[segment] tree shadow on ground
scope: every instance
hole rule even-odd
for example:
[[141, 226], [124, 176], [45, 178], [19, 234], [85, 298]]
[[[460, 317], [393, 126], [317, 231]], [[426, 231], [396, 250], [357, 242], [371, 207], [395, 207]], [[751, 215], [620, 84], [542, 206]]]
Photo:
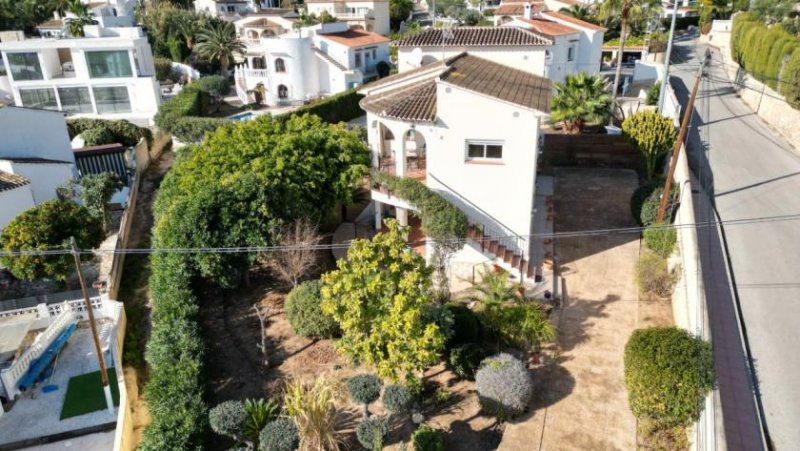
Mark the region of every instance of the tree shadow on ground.
[[[620, 296], [613, 294], [608, 294], [604, 300], [591, 300], [575, 298], [570, 298], [562, 313], [559, 329], [558, 345], [561, 352], [569, 352], [579, 345], [584, 343], [588, 340], [591, 333], [591, 327], [597, 319], [609, 317], [606, 311], [609, 305], [616, 302], [621, 302]], [[564, 359], [568, 357], [562, 355], [558, 357]]]

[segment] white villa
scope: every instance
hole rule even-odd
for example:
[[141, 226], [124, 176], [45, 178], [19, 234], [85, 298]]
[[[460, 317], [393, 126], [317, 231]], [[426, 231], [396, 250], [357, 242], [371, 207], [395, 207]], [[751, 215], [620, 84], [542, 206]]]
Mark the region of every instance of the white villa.
[[390, 33], [390, 21], [389, 0], [308, 0], [305, 2], [308, 14], [314, 14], [318, 16], [324, 11], [355, 29], [370, 31], [386, 36]]
[[432, 28], [397, 41], [398, 53], [398, 68], [401, 73], [432, 62], [448, 58], [465, 51], [477, 56], [559, 82], [563, 81], [567, 74], [584, 71], [595, 74], [600, 71], [601, 65], [603, 36], [606, 29], [554, 12], [535, 12], [531, 4], [524, 4], [525, 11], [522, 17], [510, 18], [500, 27], [459, 27], [450, 29]]
[[[367, 113], [368, 140], [373, 154], [373, 168], [401, 177], [413, 177], [439, 193], [466, 213], [470, 222], [470, 241], [453, 258], [450, 265], [453, 275], [467, 277], [475, 266], [488, 260], [524, 278], [533, 278], [540, 274], [530, 236], [533, 231], [537, 165], [540, 137], [540, 126], [548, 121], [552, 86], [551, 81], [530, 71], [493, 61], [481, 54], [463, 52], [365, 86], [359, 91], [365, 95], [360, 104]], [[414, 206], [377, 185], [371, 192], [374, 203], [376, 228], [380, 228], [385, 217], [394, 215], [402, 225], [417, 223]], [[431, 257], [431, 249], [425, 249], [426, 256]], [[504, 28], [498, 30], [523, 30]]]
[[235, 20], [250, 13], [259, 11], [261, 8], [261, 4], [259, 0], [194, 0], [194, 7], [196, 11], [226, 20]]
[[140, 27], [118, 27], [105, 28], [99, 25], [84, 26], [85, 37], [60, 39], [52, 38], [24, 39], [0, 42], [0, 102], [33, 108], [59, 110], [71, 115], [112, 119], [124, 119], [143, 125], [150, 125], [161, 101], [160, 89], [155, 77], [153, 56], [146, 36]]
[[0, 162], [0, 231], [20, 213], [41, 203], [56, 198], [56, 189], [69, 180], [77, 177], [76, 165], [63, 114], [57, 112], [11, 107], [2, 107], [0, 113]]
[[293, 20], [275, 16], [252, 16], [235, 22], [239, 34], [247, 46], [246, 63], [236, 68], [235, 75], [237, 93], [245, 104], [255, 101], [254, 90], [263, 90], [263, 101], [268, 105], [289, 105], [335, 94], [360, 85], [378, 75], [378, 67], [381, 62], [389, 63], [389, 39], [377, 33], [351, 28], [344, 22], [324, 23], [292, 31]]
[[[136, 25], [135, 13], [135, 9], [138, 3], [136, 0], [102, 0], [98, 1], [86, 0], [81, 0], [81, 3], [85, 4], [94, 18], [100, 26], [105, 28], [116, 27], [130, 27]], [[63, 35], [68, 19], [75, 16], [70, 12], [66, 10], [64, 17], [60, 17], [57, 11], [54, 15], [54, 18], [47, 21], [36, 26], [37, 31], [41, 37], [59, 37]]]

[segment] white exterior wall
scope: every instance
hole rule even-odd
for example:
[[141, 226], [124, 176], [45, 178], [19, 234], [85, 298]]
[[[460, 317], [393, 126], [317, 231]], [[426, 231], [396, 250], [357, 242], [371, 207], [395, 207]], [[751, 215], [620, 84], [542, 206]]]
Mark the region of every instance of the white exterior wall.
[[[23, 107], [19, 89], [36, 89], [49, 88], [54, 90], [60, 108], [57, 87], [88, 87], [94, 111], [90, 113], [75, 114], [76, 117], [98, 117], [106, 119], [126, 119], [139, 124], [147, 125], [151, 123], [161, 101], [160, 88], [155, 78], [154, 62], [150, 46], [140, 29], [106, 29], [95, 27], [86, 27], [87, 35], [99, 35], [118, 34], [118, 36], [71, 39], [32, 39], [0, 43], [0, 51], [6, 64], [8, 83], [16, 105]], [[85, 51], [105, 51], [121, 50], [127, 51], [131, 62], [132, 76], [113, 78], [90, 78]], [[131, 112], [114, 114], [99, 114], [94, 103], [93, 87], [126, 86], [131, 107]], [[43, 80], [12, 80], [7, 53], [37, 52], [43, 74]], [[70, 49], [72, 61], [75, 71], [72, 75], [63, 74], [57, 48]]]
[[[491, 46], [482, 47], [421, 47], [423, 57], [421, 62], [438, 61], [446, 59], [466, 51], [475, 56], [541, 76], [545, 76], [545, 46], [511, 46], [507, 47]], [[419, 67], [411, 59], [411, 55], [414, 48], [408, 47], [398, 48], [398, 69], [400, 73]]]
[[[390, 27], [389, 0], [367, 1], [346, 1], [314, 2], [306, 3], [307, 12], [318, 16], [324, 11], [351, 26], [361, 26], [365, 30], [374, 32], [386, 36], [391, 32]], [[363, 13], [348, 13], [348, 8], [352, 8], [356, 11], [363, 10], [367, 10]]]
[[[266, 97], [268, 104], [273, 105], [280, 101], [303, 100], [315, 96], [319, 91], [319, 84], [317, 61], [313, 54], [311, 38], [282, 37], [274, 40], [269, 40], [269, 48], [266, 53], [269, 76]], [[288, 87], [288, 99], [278, 99], [278, 88], [281, 84]], [[274, 63], [277, 58], [283, 58], [286, 72], [276, 72]]]
[[603, 41], [604, 39], [604, 31], [589, 29], [561, 19], [557, 17], [544, 13], [542, 16], [547, 19], [572, 28], [580, 33], [578, 37], [579, 41], [578, 60], [578, 71], [585, 71], [591, 74], [596, 74], [600, 72], [601, 66]]
[[56, 189], [71, 179], [77, 178], [74, 164], [44, 163], [39, 162], [35, 163], [26, 163], [12, 162], [9, 172], [29, 178], [31, 182], [29, 186], [33, 197], [33, 202], [37, 205], [52, 199], [56, 199]]
[[18, 215], [26, 210], [34, 207], [33, 195], [31, 191], [30, 184], [17, 188], [0, 192], [0, 205], [3, 205], [0, 209], [0, 232]]
[[0, 158], [40, 158], [63, 161], [74, 162], [74, 157], [64, 117], [61, 113], [20, 108], [0, 108]]
[[[540, 113], [477, 94], [440, 82], [437, 85], [437, 113], [439, 120], [444, 126], [439, 129], [440, 135], [432, 137], [425, 136], [428, 147], [427, 171], [519, 235], [531, 234], [535, 183]], [[501, 163], [468, 161], [466, 157], [466, 144], [467, 140], [487, 140], [503, 142], [503, 155]], [[434, 189], [442, 189], [432, 177], [428, 177], [428, 186]], [[482, 117], [492, 117], [492, 121], [483, 121], [474, 116], [473, 111], [480, 111]]]

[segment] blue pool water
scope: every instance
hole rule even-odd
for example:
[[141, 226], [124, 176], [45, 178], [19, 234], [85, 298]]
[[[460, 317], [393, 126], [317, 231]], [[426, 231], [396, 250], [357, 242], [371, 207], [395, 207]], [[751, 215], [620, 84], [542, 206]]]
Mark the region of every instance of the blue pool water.
[[235, 115], [229, 116], [228, 119], [236, 121], [240, 121], [249, 120], [253, 119], [256, 115], [251, 112], [242, 112], [244, 113], [239, 113]]

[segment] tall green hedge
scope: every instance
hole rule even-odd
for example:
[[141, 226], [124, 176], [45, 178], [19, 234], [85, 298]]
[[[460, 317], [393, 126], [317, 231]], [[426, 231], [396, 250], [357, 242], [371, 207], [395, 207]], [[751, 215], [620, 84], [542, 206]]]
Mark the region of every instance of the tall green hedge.
[[153, 134], [148, 128], [140, 127], [125, 120], [109, 120], [86, 118], [75, 118], [66, 120], [68, 132], [70, 139], [88, 130], [94, 130], [93, 133], [99, 134], [103, 134], [109, 137], [112, 141], [98, 144], [106, 144], [117, 143], [127, 146], [135, 146], [143, 137], [151, 148], [153, 144]]
[[193, 272], [184, 254], [170, 254], [153, 254], [152, 259], [152, 275], [150, 279], [150, 286], [153, 302], [151, 335], [147, 346], [146, 355], [150, 370], [145, 390], [145, 394], [152, 421], [145, 431], [139, 449], [144, 451], [179, 450], [201, 450], [207, 429], [207, 406], [204, 400], [205, 383], [203, 375], [204, 347], [198, 323], [199, 307], [191, 286]]
[[787, 102], [795, 108], [800, 108], [800, 37], [787, 32], [781, 25], [768, 26], [758, 21], [752, 13], [740, 13], [734, 17], [731, 38], [731, 56], [745, 70], [752, 76], [777, 91], [784, 96]]
[[444, 198], [415, 179], [405, 177], [401, 178], [377, 171], [372, 174], [373, 182], [383, 185], [399, 197], [403, 198], [413, 205], [418, 208], [423, 229], [428, 236], [435, 240], [462, 240], [466, 235], [468, 224], [468, 219], [464, 213]]
[[363, 96], [357, 93], [357, 88], [355, 88], [302, 107], [294, 111], [282, 116], [297, 115], [301, 115], [307, 113], [319, 116], [327, 123], [337, 123], [341, 121], [346, 122], [365, 114], [359, 105], [359, 102]]
[[210, 95], [200, 90], [199, 87], [189, 84], [184, 87], [176, 96], [161, 104], [157, 113], [154, 118], [155, 124], [161, 129], [171, 134], [178, 119], [188, 116], [202, 116], [210, 103]]

